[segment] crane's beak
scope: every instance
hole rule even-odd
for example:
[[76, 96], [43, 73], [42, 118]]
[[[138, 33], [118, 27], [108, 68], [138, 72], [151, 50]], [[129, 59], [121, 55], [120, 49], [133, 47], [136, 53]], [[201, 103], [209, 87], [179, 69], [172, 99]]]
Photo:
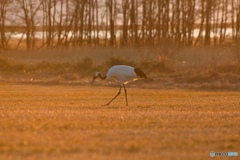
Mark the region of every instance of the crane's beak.
[[91, 87], [93, 83], [96, 78], [94, 76], [91, 84]]

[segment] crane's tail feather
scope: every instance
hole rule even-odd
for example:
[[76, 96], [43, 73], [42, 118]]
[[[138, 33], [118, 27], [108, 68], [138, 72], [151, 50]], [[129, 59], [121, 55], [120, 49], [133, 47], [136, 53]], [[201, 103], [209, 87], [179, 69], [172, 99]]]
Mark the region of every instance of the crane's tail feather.
[[134, 70], [138, 77], [148, 79], [145, 73], [139, 68], [135, 68]]

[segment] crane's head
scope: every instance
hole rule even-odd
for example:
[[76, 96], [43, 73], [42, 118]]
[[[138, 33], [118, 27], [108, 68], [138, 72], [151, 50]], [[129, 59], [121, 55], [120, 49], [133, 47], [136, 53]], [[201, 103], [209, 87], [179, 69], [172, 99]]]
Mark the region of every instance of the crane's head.
[[95, 73], [93, 76], [93, 80], [91, 84], [92, 85], [95, 79], [99, 76], [99, 72]]

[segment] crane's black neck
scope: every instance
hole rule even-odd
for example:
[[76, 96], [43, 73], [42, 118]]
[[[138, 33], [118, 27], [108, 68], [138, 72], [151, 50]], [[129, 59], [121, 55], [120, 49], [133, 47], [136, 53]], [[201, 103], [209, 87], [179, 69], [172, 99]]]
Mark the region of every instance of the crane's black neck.
[[103, 80], [104, 80], [108, 77], [106, 76], [102, 76], [101, 72], [100, 74], [99, 72], [98, 77], [99, 77]]

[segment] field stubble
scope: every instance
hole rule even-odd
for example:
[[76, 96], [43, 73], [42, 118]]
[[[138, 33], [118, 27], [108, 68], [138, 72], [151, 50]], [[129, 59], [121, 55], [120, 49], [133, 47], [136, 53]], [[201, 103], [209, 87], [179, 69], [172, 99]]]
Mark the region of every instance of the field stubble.
[[[12, 83], [0, 83], [0, 159], [116, 159], [209, 159], [210, 151], [223, 152], [236, 152], [240, 153], [240, 143], [239, 139], [240, 131], [240, 93], [227, 91], [195, 91], [171, 89], [169, 90], [128, 88], [129, 107], [125, 106], [124, 92], [109, 106], [101, 106], [109, 101], [118, 91], [118, 86], [114, 87], [104, 86], [68, 85], [32, 85]], [[222, 160], [230, 157], [221, 157]], [[231, 157], [232, 160], [239, 157]]]

